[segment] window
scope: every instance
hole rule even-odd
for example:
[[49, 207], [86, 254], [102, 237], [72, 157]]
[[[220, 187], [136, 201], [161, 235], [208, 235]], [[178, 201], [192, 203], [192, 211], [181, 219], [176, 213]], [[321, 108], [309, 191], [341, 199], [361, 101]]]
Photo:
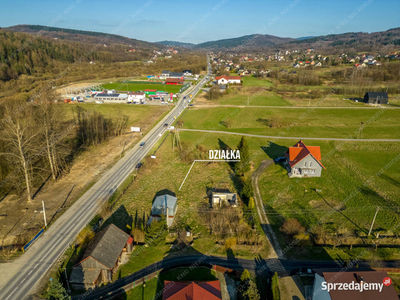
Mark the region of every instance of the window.
[[311, 172], [311, 174], [315, 174], [315, 170], [311, 170], [310, 174]]
[[312, 160], [309, 164], [309, 167], [312, 167]]
[[306, 168], [304, 171], [305, 174], [309, 172], [308, 171]]
[[304, 167], [307, 167], [307, 161], [304, 162]]

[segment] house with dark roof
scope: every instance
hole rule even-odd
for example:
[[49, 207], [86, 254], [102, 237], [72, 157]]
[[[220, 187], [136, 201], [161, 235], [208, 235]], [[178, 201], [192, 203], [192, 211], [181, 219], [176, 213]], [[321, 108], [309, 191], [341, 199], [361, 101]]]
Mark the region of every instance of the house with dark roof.
[[164, 285], [163, 300], [201, 300], [205, 299], [210, 300], [218, 300], [222, 299], [220, 283], [218, 280], [206, 282], [207, 281], [187, 282], [181, 282], [165, 281]]
[[[389, 300], [397, 300], [399, 299], [388, 275], [386, 272], [370, 270], [366, 271], [362, 271], [358, 269], [350, 269], [346, 271], [339, 270], [323, 272], [325, 271], [316, 271], [312, 293], [312, 300], [376, 300], [380, 299]], [[336, 283], [336, 288], [328, 289], [324, 287], [328, 284], [332, 284], [331, 287]], [[361, 291], [361, 285], [363, 285], [363, 290]]]
[[164, 215], [166, 218], [167, 225], [169, 228], [172, 224], [174, 220], [177, 209], [177, 198], [173, 196], [166, 194], [157, 197], [156, 198], [153, 203], [151, 211], [151, 215], [149, 219], [149, 224], [154, 221], [152, 220], [158, 220]]
[[94, 288], [104, 282], [108, 282], [112, 280], [112, 276], [118, 268], [121, 262], [121, 256], [124, 251], [130, 253], [132, 249], [133, 238], [129, 235], [113, 224], [111, 224], [95, 235], [88, 245], [82, 260], [76, 265], [72, 269], [69, 282], [74, 289], [85, 289]]
[[321, 154], [319, 146], [306, 146], [302, 140], [301, 140], [293, 146], [289, 148], [285, 154], [286, 159], [285, 164], [288, 170], [288, 175], [291, 179], [291, 177], [320, 177], [322, 169], [326, 169], [321, 162]]
[[364, 102], [370, 104], [388, 104], [388, 94], [385, 92], [367, 92], [364, 97]]

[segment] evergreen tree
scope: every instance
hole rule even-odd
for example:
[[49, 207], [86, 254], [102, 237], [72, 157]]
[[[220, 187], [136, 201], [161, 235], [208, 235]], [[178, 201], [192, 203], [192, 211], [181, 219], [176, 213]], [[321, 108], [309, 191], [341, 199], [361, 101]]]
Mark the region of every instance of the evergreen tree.
[[147, 227], [145, 237], [145, 243], [149, 245], [157, 245], [164, 241], [168, 234], [168, 229], [165, 216], [163, 215], [160, 220], [157, 221], [155, 220]]
[[248, 207], [250, 209], [254, 209], [254, 205], [255, 206], [253, 197], [251, 197], [249, 198]]
[[252, 280], [248, 280], [247, 287], [247, 289], [243, 292], [242, 297], [245, 300], [260, 300], [260, 295], [255, 282]]
[[50, 284], [47, 299], [52, 300], [70, 300], [71, 298], [67, 293], [65, 289], [59, 280], [55, 278], [51, 278], [53, 279], [50, 282]]
[[280, 300], [280, 292], [278, 284], [278, 275], [276, 271], [274, 275], [272, 278], [271, 285], [272, 295], [272, 299], [275, 300]]
[[237, 148], [240, 152], [241, 159], [240, 162], [237, 162], [235, 167], [235, 171], [236, 175], [243, 176], [245, 172], [249, 171], [250, 169], [250, 159], [249, 148], [246, 140], [244, 136], [242, 136]]
[[250, 272], [246, 269], [245, 269], [242, 274], [240, 280], [241, 278], [241, 286], [239, 290], [240, 292], [240, 298], [244, 300], [260, 300], [260, 295], [253, 277], [251, 276]]

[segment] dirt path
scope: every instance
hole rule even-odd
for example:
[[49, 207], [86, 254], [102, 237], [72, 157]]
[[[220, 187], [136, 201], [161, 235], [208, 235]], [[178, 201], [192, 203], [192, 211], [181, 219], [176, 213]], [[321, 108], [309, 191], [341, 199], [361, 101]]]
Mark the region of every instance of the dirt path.
[[400, 142], [400, 139], [357, 139], [335, 138], [331, 138], [327, 137], [323, 138], [309, 137], [293, 137], [271, 136], [263, 135], [249, 134], [236, 132], [222, 131], [209, 130], [195, 129], [179, 129], [182, 131], [204, 132], [213, 133], [236, 135], [254, 137], [265, 138], [274, 139], [278, 139], [301, 140], [311, 140], [334, 141], [351, 141], [364, 142], [362, 141], [369, 142]]
[[276, 236], [272, 228], [266, 215], [265, 210], [260, 192], [258, 183], [259, 177], [265, 169], [273, 163], [272, 159], [268, 160], [263, 160], [257, 170], [253, 173], [252, 177], [252, 181], [254, 193], [254, 198], [258, 213], [261, 222], [261, 226], [271, 245], [271, 249], [268, 258], [283, 258], [283, 253]]
[[246, 104], [240, 105], [229, 105], [207, 104], [202, 104], [205, 103], [200, 101], [195, 103], [195, 107], [198, 108], [202, 108], [223, 107], [228, 107], [249, 108], [261, 108], [292, 109], [383, 109], [381, 108], [388, 109], [400, 109], [400, 107], [395, 107], [391, 106], [387, 107], [379, 106], [365, 106], [367, 107], [359, 106], [310, 106], [264, 106], [244, 105]]

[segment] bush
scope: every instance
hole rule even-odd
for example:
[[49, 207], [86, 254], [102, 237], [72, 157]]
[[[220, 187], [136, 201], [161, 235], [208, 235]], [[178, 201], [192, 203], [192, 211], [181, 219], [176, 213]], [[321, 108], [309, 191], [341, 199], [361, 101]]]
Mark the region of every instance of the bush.
[[237, 244], [237, 238], [235, 237], [231, 237], [227, 239], [226, 239], [224, 244], [225, 250], [231, 249], [235, 249], [234, 248]]
[[293, 236], [305, 232], [305, 227], [301, 225], [299, 221], [297, 219], [291, 218], [286, 220], [280, 229], [283, 232], [288, 235], [292, 235]]

